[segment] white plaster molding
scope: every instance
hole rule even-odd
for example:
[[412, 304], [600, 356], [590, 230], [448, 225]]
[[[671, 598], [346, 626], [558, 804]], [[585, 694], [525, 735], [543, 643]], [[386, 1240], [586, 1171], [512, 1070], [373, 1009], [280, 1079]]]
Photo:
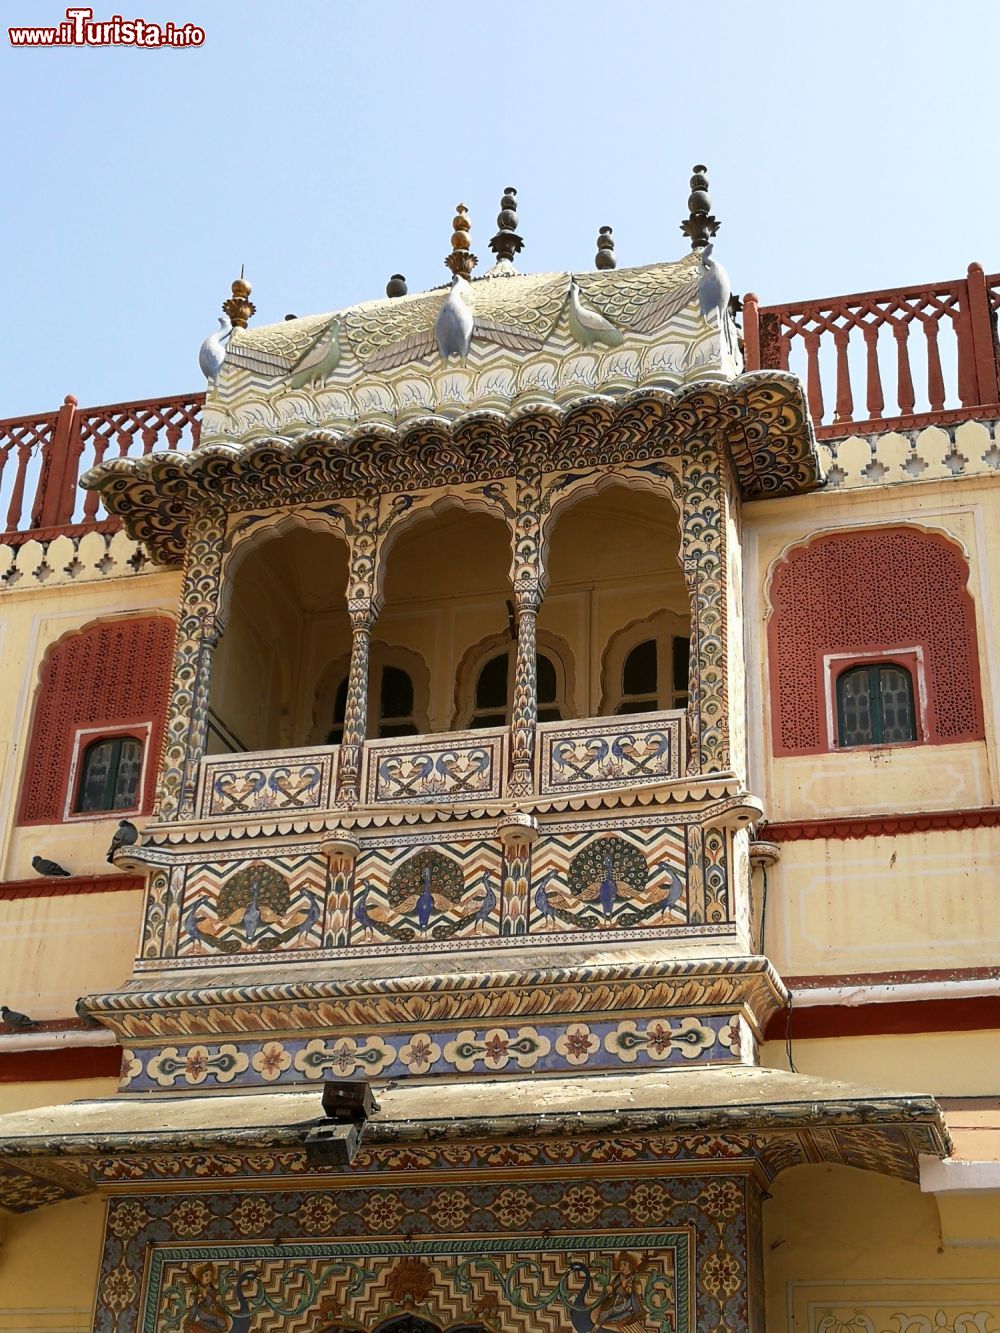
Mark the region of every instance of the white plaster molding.
[[892, 1003], [914, 1003], [1000, 995], [1000, 977], [988, 977], [979, 979], [850, 986], [821, 986], [796, 989], [792, 994], [793, 1009], [822, 1006], [858, 1007], [869, 1004]]
[[921, 1192], [937, 1194], [950, 1193], [972, 1193], [982, 1191], [1000, 1191], [1000, 1162], [987, 1161], [957, 1160], [953, 1158], [940, 1159], [935, 1156], [920, 1154], [919, 1161]]
[[116, 1046], [119, 1041], [113, 1032], [104, 1028], [35, 1030], [0, 1035], [0, 1054], [5, 1054], [34, 1051]]

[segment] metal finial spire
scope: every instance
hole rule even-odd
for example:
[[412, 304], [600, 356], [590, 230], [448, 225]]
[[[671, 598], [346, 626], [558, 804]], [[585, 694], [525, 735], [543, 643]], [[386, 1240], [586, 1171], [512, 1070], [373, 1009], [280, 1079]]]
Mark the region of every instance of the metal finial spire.
[[501, 200], [497, 221], [499, 230], [489, 244], [498, 261], [505, 260], [513, 262], [517, 254], [522, 250], [524, 243], [523, 238], [515, 232], [518, 224], [516, 191], [515, 187], [505, 187]]
[[396, 273], [391, 276], [389, 281], [386, 286], [386, 296], [390, 298], [399, 298], [407, 295], [408, 289], [406, 280], [403, 275]]
[[711, 202], [708, 192], [707, 166], [702, 165], [694, 165], [690, 183], [691, 191], [688, 202], [690, 216], [679, 225], [683, 234], [690, 238], [692, 250], [702, 250], [716, 234], [721, 224], [710, 212]]
[[608, 226], [601, 226], [597, 240], [597, 252], [595, 258], [595, 267], [600, 270], [611, 270], [616, 268], [616, 259], [614, 251], [615, 245], [612, 228]]
[[443, 261], [455, 276], [469, 277], [478, 261], [476, 256], [470, 251], [470, 225], [467, 206], [460, 203], [457, 207], [453, 222], [452, 253]]
[[244, 279], [244, 267], [242, 264], [240, 277], [231, 284], [231, 296], [222, 305], [223, 311], [229, 318], [234, 328], [246, 329], [250, 319], [256, 311], [256, 307], [249, 299], [251, 291], [251, 285]]

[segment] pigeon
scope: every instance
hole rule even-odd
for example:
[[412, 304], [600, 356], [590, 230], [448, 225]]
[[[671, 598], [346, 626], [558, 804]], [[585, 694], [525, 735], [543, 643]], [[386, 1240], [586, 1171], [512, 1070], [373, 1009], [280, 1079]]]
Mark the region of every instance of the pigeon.
[[113, 836], [107, 854], [107, 862], [114, 864], [115, 853], [119, 848], [132, 845], [137, 842], [139, 835], [137, 827], [127, 819], [121, 819], [117, 830]]
[[453, 357], [460, 357], [464, 362], [470, 348], [474, 325], [474, 316], [466, 295], [470, 290], [468, 281], [457, 274], [453, 280], [450, 292], [440, 308], [435, 323], [435, 334], [440, 356], [446, 361]]
[[72, 872], [66, 869], [58, 863], [36, 855], [32, 859], [31, 864], [33, 869], [41, 876], [50, 878], [59, 877], [70, 877]]
[[584, 306], [580, 300], [580, 290], [575, 278], [571, 278], [569, 292], [568, 319], [570, 330], [575, 340], [584, 347], [600, 344], [609, 347], [619, 346], [623, 341], [623, 335], [613, 324], [597, 311]]
[[219, 330], [210, 334], [201, 345], [199, 352], [199, 365], [207, 380], [217, 389], [219, 376], [226, 356], [225, 340], [232, 334], [232, 325], [228, 316], [223, 315], [219, 317]]
[[89, 1026], [101, 1026], [90, 1013], [84, 1005], [84, 997], [80, 996], [77, 1000], [74, 1007], [77, 1017]]
[[14, 1028], [25, 1028], [37, 1026], [36, 1021], [24, 1014], [9, 1008], [3, 1004], [0, 1008], [0, 1019], [6, 1026]]

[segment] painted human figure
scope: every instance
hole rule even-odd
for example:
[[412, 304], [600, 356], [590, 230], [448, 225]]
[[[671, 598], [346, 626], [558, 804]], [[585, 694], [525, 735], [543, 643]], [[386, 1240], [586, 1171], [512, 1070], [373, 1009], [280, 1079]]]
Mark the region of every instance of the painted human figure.
[[215, 1264], [206, 1263], [192, 1267], [191, 1274], [197, 1284], [183, 1326], [184, 1333], [248, 1333], [256, 1305], [250, 1303], [259, 1286], [259, 1278], [256, 1272], [249, 1271], [241, 1276], [237, 1285], [235, 1310], [227, 1308], [218, 1289]]
[[611, 1276], [600, 1299], [592, 1311], [595, 1329], [606, 1330], [622, 1330], [645, 1329], [647, 1325], [643, 1303], [645, 1278], [652, 1268], [652, 1261], [648, 1256], [631, 1254], [622, 1250], [615, 1258]]
[[593, 1279], [592, 1271], [584, 1264], [573, 1264], [570, 1271], [584, 1275], [584, 1285], [570, 1304], [570, 1318], [575, 1333], [643, 1333], [649, 1327], [643, 1303], [645, 1278], [652, 1268], [652, 1260], [643, 1255], [631, 1255], [623, 1251], [615, 1257], [611, 1274], [597, 1303], [592, 1307], [587, 1307], [587, 1298]]
[[222, 1302], [218, 1288], [216, 1266], [210, 1262], [191, 1266], [190, 1274], [195, 1284], [183, 1327], [183, 1333], [232, 1333], [232, 1319]]

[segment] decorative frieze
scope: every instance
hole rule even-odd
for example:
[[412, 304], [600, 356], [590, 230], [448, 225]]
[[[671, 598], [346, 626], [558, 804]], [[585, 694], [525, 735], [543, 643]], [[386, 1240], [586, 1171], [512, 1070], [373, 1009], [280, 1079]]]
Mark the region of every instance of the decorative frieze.
[[130, 1092], [306, 1084], [325, 1079], [397, 1079], [464, 1075], [585, 1074], [659, 1067], [700, 1068], [707, 1064], [752, 1063], [757, 1047], [747, 1023], [738, 1014], [672, 1012], [668, 1015], [622, 1019], [567, 1019], [524, 1024], [408, 1028], [399, 1026], [377, 1033], [352, 1030], [320, 1036], [281, 1036], [198, 1041], [124, 1052], [121, 1088]]

